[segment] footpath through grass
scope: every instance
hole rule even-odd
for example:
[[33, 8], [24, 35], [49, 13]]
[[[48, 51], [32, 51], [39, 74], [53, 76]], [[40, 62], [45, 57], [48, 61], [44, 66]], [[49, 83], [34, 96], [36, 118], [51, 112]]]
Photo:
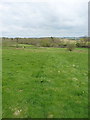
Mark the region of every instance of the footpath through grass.
[[3, 52], [3, 81], [2, 79], [3, 84], [2, 89], [3, 87], [3, 118], [87, 118], [88, 116], [88, 54], [87, 49], [76, 49], [75, 51], [69, 52], [65, 49], [61, 48], [41, 48], [19, 49], [13, 48], [5, 49], [4, 47]]

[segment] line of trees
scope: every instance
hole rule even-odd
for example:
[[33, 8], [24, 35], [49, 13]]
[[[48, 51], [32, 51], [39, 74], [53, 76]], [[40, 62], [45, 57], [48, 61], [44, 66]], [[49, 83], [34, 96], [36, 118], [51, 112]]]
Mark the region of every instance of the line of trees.
[[71, 46], [74, 47], [81, 47], [90, 48], [90, 38], [86, 37], [85, 38], [81, 38], [78, 40], [72, 40], [57, 38], [52, 37], [48, 38], [2, 38], [2, 45], [5, 46], [14, 46], [18, 48], [19, 46], [19, 44], [24, 44], [33, 45], [39, 47], [59, 47], [63, 48]]

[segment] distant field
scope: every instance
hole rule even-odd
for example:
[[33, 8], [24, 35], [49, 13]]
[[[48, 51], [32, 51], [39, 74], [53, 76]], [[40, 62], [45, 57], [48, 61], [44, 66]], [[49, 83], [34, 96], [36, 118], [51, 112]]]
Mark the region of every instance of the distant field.
[[28, 49], [26, 48], [16, 48], [10, 47], [12, 48], [3, 48], [3, 71], [2, 69], [3, 81], [2, 79], [3, 84], [2, 89], [3, 87], [3, 118], [87, 118], [88, 116], [88, 49], [86, 48], [78, 48], [71, 52], [67, 51], [66, 48], [38, 48], [32, 47]]

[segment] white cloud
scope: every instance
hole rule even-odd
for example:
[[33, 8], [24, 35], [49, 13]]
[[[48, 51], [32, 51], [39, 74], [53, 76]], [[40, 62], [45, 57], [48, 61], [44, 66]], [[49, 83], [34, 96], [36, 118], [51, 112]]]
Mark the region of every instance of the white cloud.
[[47, 0], [26, 0], [24, 3], [24, 0], [18, 0], [20, 1], [14, 0], [13, 1], [13, 2], [10, 0], [1, 0], [0, 9], [1, 13], [0, 18], [1, 18], [2, 26], [1, 31], [2, 29], [3, 36], [20, 36], [25, 37], [29, 36], [30, 37], [49, 36], [76, 36], [87, 35], [88, 17], [88, 0]]

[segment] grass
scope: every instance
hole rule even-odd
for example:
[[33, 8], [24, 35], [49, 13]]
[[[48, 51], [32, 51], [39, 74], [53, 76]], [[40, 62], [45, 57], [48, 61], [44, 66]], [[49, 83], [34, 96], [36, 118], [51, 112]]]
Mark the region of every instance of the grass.
[[21, 48], [26, 47], [34, 47], [34, 45], [26, 44], [18, 44], [18, 47], [23, 47]]
[[[2, 67], [0, 67], [0, 119], [2, 119]], [[0, 66], [2, 66], [2, 53], [1, 40], [0, 43]]]
[[2, 79], [3, 84], [2, 89], [3, 87], [3, 118], [87, 118], [88, 116], [88, 54], [87, 49], [77, 49], [71, 52], [67, 51], [66, 49], [60, 48], [32, 48], [34, 47], [27, 49], [26, 47], [25, 49], [19, 48], [18, 49], [14, 48], [3, 49], [3, 81]]

